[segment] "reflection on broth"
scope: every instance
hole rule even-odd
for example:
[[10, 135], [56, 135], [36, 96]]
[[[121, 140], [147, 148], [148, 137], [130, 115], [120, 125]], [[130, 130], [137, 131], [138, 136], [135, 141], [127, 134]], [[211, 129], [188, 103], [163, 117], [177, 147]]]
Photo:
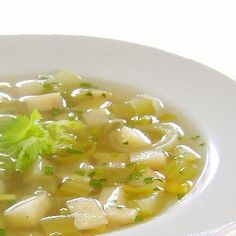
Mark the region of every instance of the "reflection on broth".
[[156, 98], [142, 94], [126, 100], [120, 98], [109, 91], [105, 90], [70, 72], [61, 71], [53, 75], [43, 75], [33, 80], [21, 81], [11, 85], [7, 83], [0, 83], [0, 229], [0, 235], [31, 235], [35, 236], [44, 235], [63, 235], [67, 236], [86, 235], [94, 235], [118, 229], [125, 226], [138, 223], [157, 215], [166, 208], [182, 199], [191, 191], [202, 171], [204, 162], [202, 155], [204, 148], [204, 143], [200, 135], [181, 129], [187, 126], [178, 115], [165, 108], [162, 102]]

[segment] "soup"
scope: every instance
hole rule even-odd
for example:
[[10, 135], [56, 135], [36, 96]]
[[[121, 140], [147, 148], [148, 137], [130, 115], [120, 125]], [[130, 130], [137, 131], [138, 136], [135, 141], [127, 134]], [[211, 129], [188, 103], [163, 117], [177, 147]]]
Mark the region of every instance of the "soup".
[[0, 83], [0, 211], [0, 235], [31, 235], [35, 236], [44, 235], [63, 235], [67, 236], [82, 235], [95, 235], [137, 224], [159, 214], [163, 210], [181, 200], [191, 191], [202, 171], [204, 162], [201, 154], [205, 144], [199, 134], [186, 134], [180, 126], [182, 122], [177, 115], [166, 109], [161, 101], [148, 95], [141, 94], [127, 100], [122, 99], [108, 91], [102, 89], [73, 73], [64, 71], [51, 75], [42, 75], [34, 80], [19, 81], [15, 84]]

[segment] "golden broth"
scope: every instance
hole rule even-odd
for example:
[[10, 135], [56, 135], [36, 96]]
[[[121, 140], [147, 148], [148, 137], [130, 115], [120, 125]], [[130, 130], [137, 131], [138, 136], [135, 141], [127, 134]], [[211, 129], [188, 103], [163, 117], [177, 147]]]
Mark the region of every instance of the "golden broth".
[[123, 99], [117, 91], [124, 94], [123, 89], [116, 88], [114, 94], [92, 84], [69, 72], [60, 72], [54, 75], [45, 75], [29, 82], [18, 82], [15, 86], [4, 83], [0, 84], [0, 135], [0, 207], [1, 211], [0, 224], [2, 235], [64, 235], [68, 236], [79, 235], [93, 235], [119, 229], [128, 225], [134, 225], [155, 216], [187, 195], [194, 186], [203, 169], [205, 152], [205, 143], [200, 135], [188, 127], [188, 122], [181, 116], [164, 107], [161, 101], [148, 95], [137, 95], [132, 98], [127, 92]]

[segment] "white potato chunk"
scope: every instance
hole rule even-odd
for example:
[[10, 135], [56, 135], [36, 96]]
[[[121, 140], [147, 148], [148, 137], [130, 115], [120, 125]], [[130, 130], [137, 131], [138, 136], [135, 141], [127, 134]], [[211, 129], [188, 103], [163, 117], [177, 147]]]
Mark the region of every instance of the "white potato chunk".
[[91, 109], [87, 111], [87, 112], [83, 114], [83, 118], [88, 125], [91, 126], [102, 125], [107, 123], [108, 121], [109, 123], [109, 114], [110, 114], [108, 110], [106, 109], [98, 108], [100, 109]]
[[151, 144], [151, 140], [139, 130], [134, 128], [130, 128], [126, 126], [125, 126], [120, 129], [118, 129], [114, 131], [110, 134], [110, 141], [113, 147], [120, 151], [128, 152], [131, 150], [139, 149], [143, 149], [149, 147]]
[[108, 221], [104, 212], [100, 204], [97, 200], [89, 198], [78, 198], [76, 199], [70, 200], [66, 202], [68, 208], [69, 208], [70, 212], [75, 214], [75, 225], [77, 229], [82, 230], [87, 230], [96, 228], [100, 226], [108, 224]]
[[[150, 186], [163, 188], [165, 185], [164, 186], [165, 180], [165, 176], [160, 173], [160, 172], [152, 170], [151, 168], [147, 167], [146, 169], [139, 178], [130, 180], [128, 183], [130, 185], [138, 187], [145, 186]], [[151, 182], [146, 182], [149, 181]]]
[[111, 206], [118, 205], [123, 205], [125, 201], [124, 197], [124, 193], [122, 187], [104, 187], [101, 191], [98, 199], [100, 203], [101, 203], [104, 208], [105, 209]]
[[26, 103], [27, 107], [29, 111], [34, 111], [32, 110], [36, 109], [39, 111], [48, 111], [52, 110], [52, 108], [62, 107], [63, 105], [63, 100], [60, 94], [61, 93], [49, 93], [51, 94], [46, 94], [35, 96], [31, 96], [23, 97], [21, 100]]
[[77, 97], [79, 98], [87, 96], [88, 92], [91, 96], [90, 98], [96, 99], [107, 98], [111, 98], [113, 97], [112, 93], [108, 92], [104, 90], [95, 89], [89, 88], [81, 88], [77, 89], [76, 88], [73, 92], [72, 90], [71, 96], [73, 97]]
[[130, 156], [130, 162], [133, 163], [143, 163], [147, 164], [150, 168], [154, 170], [158, 170], [165, 166], [167, 163], [167, 157], [165, 153], [161, 150], [147, 150], [149, 151], [145, 151], [138, 153], [132, 153]]
[[17, 83], [16, 86], [16, 90], [19, 96], [33, 95], [37, 95], [41, 93], [43, 89], [43, 84], [42, 80], [25, 80], [27, 81], [22, 81]]
[[105, 210], [105, 212], [109, 221], [109, 223], [118, 224], [129, 224], [134, 223], [136, 217], [138, 213], [138, 210], [133, 208], [121, 207], [110, 207]]
[[70, 88], [77, 87], [78, 87], [81, 81], [81, 77], [78, 75], [72, 72], [64, 70], [65, 71], [60, 71], [57, 73], [53, 75], [53, 77], [56, 81], [56, 82], [60, 83], [66, 87], [72, 87]]
[[13, 227], [23, 227], [27, 228], [32, 227], [36, 227], [38, 224], [40, 219], [45, 216], [45, 215], [51, 207], [51, 203], [47, 193], [42, 193], [38, 195], [25, 200], [18, 203], [9, 208], [4, 212], [4, 216], [7, 223]]

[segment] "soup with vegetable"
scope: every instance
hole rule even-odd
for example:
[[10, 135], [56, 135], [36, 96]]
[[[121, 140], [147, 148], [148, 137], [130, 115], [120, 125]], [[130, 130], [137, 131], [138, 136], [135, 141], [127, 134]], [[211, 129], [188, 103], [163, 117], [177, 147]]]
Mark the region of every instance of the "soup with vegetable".
[[122, 99], [108, 91], [102, 89], [73, 73], [63, 71], [52, 75], [42, 75], [33, 80], [20, 81], [15, 84], [0, 83], [0, 235], [23, 236], [59, 236], [95, 235], [114, 230], [146, 220], [158, 214], [164, 209], [174, 204], [191, 191], [202, 171], [204, 160], [199, 153], [204, 146], [202, 139], [198, 134], [187, 135], [180, 126], [181, 122], [178, 116], [170, 112], [159, 99], [148, 95], [137, 95], [127, 100]]

